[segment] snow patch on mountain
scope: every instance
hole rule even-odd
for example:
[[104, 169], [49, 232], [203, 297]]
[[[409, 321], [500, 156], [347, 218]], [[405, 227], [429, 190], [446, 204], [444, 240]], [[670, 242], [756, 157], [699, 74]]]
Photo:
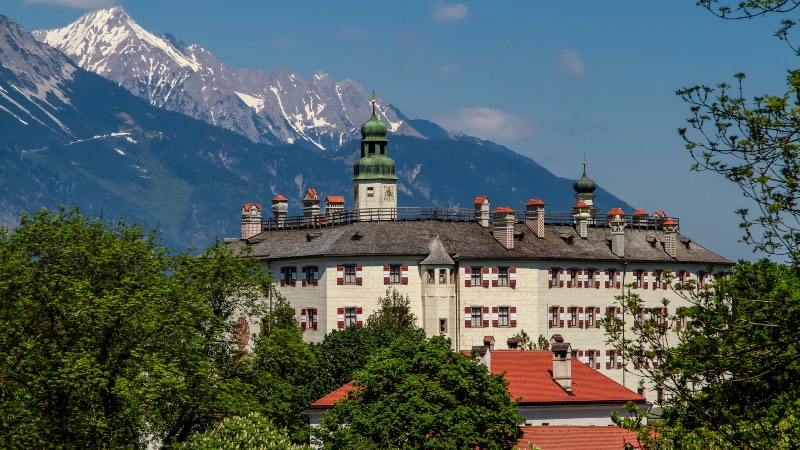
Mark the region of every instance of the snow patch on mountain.
[[264, 100], [260, 98], [247, 94], [239, 92], [234, 91], [235, 94], [248, 106], [254, 109], [257, 113], [261, 111], [264, 107]]

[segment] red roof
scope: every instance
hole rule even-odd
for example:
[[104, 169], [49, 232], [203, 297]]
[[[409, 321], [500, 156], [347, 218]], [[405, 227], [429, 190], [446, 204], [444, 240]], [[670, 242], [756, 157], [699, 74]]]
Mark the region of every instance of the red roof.
[[666, 217], [666, 215], [665, 211], [661, 210], [657, 210], [653, 215], [655, 216]]
[[538, 198], [532, 198], [524, 205], [527, 206], [542, 205], [542, 206], [546, 204], [540, 199]]
[[243, 209], [249, 210], [253, 208], [254, 206], [257, 210], [261, 211], [262, 209], [261, 205], [257, 203], [246, 203], [243, 205]]
[[[577, 360], [572, 358], [572, 396], [563, 390], [552, 378], [552, 351], [493, 350], [491, 354], [491, 372], [497, 374], [505, 372], [505, 380], [509, 383], [508, 388], [512, 398], [520, 398], [520, 405], [532, 406], [558, 404], [603, 403], [624, 403], [628, 401], [645, 402], [644, 398]], [[335, 401], [345, 397], [348, 391], [352, 389], [352, 384], [346, 384], [323, 397], [311, 405], [312, 408], [324, 409], [332, 407]]]
[[623, 215], [625, 214], [623, 210], [620, 208], [613, 208], [606, 214], [611, 215], [615, 215], [620, 214], [618, 215]]
[[342, 196], [334, 196], [330, 195], [326, 197], [326, 203], [344, 203], [345, 201], [344, 197]]
[[585, 208], [588, 206], [584, 201], [580, 200], [575, 204], [575, 206], [573, 207], [580, 208]]
[[317, 200], [318, 199], [318, 195], [316, 189], [312, 188], [308, 188], [310, 189], [307, 189], [306, 198], [307, 199]]
[[546, 351], [496, 350], [491, 352], [491, 372], [496, 373], [506, 372], [505, 378], [509, 383], [508, 390], [513, 398], [520, 398], [520, 405], [527, 405], [561, 403], [607, 403], [612, 402], [623, 403], [627, 401], [644, 402], [644, 398], [576, 359], [572, 359], [572, 396], [563, 390], [551, 377], [553, 352]]
[[677, 221], [671, 218], [667, 218], [663, 223], [665, 225], [677, 225]]
[[493, 211], [493, 213], [514, 213], [514, 210], [511, 208], [507, 206], [500, 206]]
[[485, 196], [479, 196], [478, 198], [477, 196], [473, 202], [473, 205], [479, 205], [488, 200], [489, 199]]
[[622, 450], [628, 442], [635, 448], [641, 448], [635, 432], [614, 426], [523, 426], [521, 428], [524, 434], [517, 444], [515, 448], [529, 450], [532, 443], [542, 450], [569, 450], [580, 449], [603, 450]]
[[636, 216], [647, 216], [648, 214], [647, 212], [640, 208], [641, 209], [638, 209], [631, 215]]
[[289, 200], [285, 197], [279, 194], [272, 199], [273, 202], [280, 201], [287, 201]]

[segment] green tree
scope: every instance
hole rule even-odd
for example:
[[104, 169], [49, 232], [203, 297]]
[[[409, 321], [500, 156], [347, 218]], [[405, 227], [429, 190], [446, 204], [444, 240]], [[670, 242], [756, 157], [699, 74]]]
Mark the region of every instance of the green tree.
[[[658, 437], [652, 440], [649, 429], [640, 429], [644, 441], [650, 439], [650, 448], [742, 448], [759, 449], [794, 448], [800, 440], [800, 330], [796, 325], [800, 317], [800, 273], [796, 267], [761, 261], [756, 263], [740, 262], [727, 278], [719, 279], [710, 287], [697, 288], [693, 285], [678, 291], [692, 305], [676, 312], [667, 322], [655, 317], [626, 328], [621, 320], [611, 316], [604, 321], [611, 343], [622, 350], [626, 359], [634, 363], [642, 375], [665, 394]], [[638, 294], [629, 293], [618, 298], [626, 314], [632, 314], [643, 306]], [[620, 421], [625, 426], [637, 428], [636, 421]], [[677, 329], [674, 324], [685, 324]]]
[[367, 318], [367, 327], [381, 329], [397, 336], [406, 336], [413, 332], [417, 329], [416, 325], [417, 317], [411, 312], [410, 305], [410, 300], [408, 295], [404, 296], [393, 288], [387, 288], [385, 296], [379, 299], [379, 309]]
[[56, 211], [40, 211], [31, 216], [23, 215], [18, 229], [0, 231], [0, 350], [0, 439], [7, 447], [69, 447], [76, 448], [145, 447], [148, 438], [173, 442], [236, 411], [240, 402], [238, 371], [241, 355], [231, 338], [235, 315], [255, 312], [259, 288], [266, 278], [259, 263], [248, 258], [236, 258], [219, 242], [200, 258], [170, 255], [158, 242], [156, 234], [121, 221], [115, 225], [83, 217], [77, 209], [60, 209]]
[[[800, 262], [800, 163], [800, 74], [797, 69], [789, 69], [787, 76], [786, 91], [775, 95], [767, 94], [756, 96], [751, 99], [745, 94], [745, 73], [736, 74], [734, 83], [719, 83], [715, 86], [699, 85], [678, 90], [677, 94], [689, 104], [691, 113], [687, 127], [679, 130], [695, 162], [693, 170], [716, 172], [739, 186], [746, 197], [755, 203], [757, 211], [753, 212], [746, 208], [737, 211], [741, 218], [741, 226], [746, 231], [742, 241], [752, 244], [755, 250], [782, 256], [796, 264]], [[753, 18], [794, 11], [800, 4], [798, 0], [751, 0], [737, 1], [700, 0], [698, 4], [720, 17], [732, 20]], [[792, 19], [782, 19], [776, 34], [778, 38], [788, 43], [795, 55], [798, 49], [790, 42], [790, 31], [795, 23]]]
[[193, 434], [183, 445], [179, 446], [180, 449], [193, 450], [312, 450], [309, 446], [292, 443], [286, 431], [276, 427], [273, 423], [259, 413], [251, 413], [245, 416], [230, 417], [223, 420], [212, 428], [202, 433]]
[[470, 448], [493, 449], [511, 449], [522, 435], [519, 425], [523, 420], [518, 414], [517, 404], [511, 398], [502, 375], [491, 374], [486, 367], [468, 356], [452, 351], [450, 341], [443, 337], [434, 337], [428, 340], [419, 337], [395, 340], [391, 346], [377, 353], [362, 370], [357, 371], [353, 383], [355, 389], [326, 414], [318, 431], [324, 448], [337, 449], [360, 448], [402, 449], [461, 449]]

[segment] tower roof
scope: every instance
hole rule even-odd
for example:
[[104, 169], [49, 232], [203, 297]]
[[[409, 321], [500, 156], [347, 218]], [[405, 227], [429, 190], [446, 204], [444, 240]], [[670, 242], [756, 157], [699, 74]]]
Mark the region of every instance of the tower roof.
[[592, 193], [596, 190], [597, 186], [595, 182], [590, 179], [586, 176], [586, 163], [584, 160], [583, 165], [583, 172], [582, 177], [573, 184], [574, 189], [576, 193], [580, 194], [585, 193]]
[[386, 154], [387, 130], [387, 126], [376, 117], [376, 96], [373, 90], [371, 102], [373, 115], [361, 127], [362, 138], [361, 143], [361, 157], [355, 163], [353, 169], [353, 180], [398, 180], [395, 171], [395, 162]]
[[387, 136], [388, 127], [383, 122], [378, 119], [376, 112], [376, 96], [375, 91], [373, 91], [371, 100], [372, 108], [372, 116], [367, 121], [362, 124], [361, 129], [362, 141], [388, 141]]

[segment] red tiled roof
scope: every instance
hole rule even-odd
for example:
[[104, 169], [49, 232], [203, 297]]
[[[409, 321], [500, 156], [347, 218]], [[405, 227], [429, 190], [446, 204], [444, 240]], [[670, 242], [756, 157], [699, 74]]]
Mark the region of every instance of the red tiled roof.
[[541, 199], [537, 198], [532, 198], [524, 205], [526, 206], [541, 205], [545, 205], [545, 204]]
[[285, 197], [279, 194], [272, 199], [273, 202], [278, 201], [287, 201], [289, 200]]
[[330, 195], [326, 197], [326, 202], [329, 203], [344, 203], [345, 201], [344, 197], [342, 196], [336, 196]]
[[574, 207], [579, 208], [584, 208], [588, 206], [584, 201], [581, 200], [577, 201], [577, 202]]
[[606, 214], [609, 215], [615, 215], [620, 214], [618, 215], [623, 215], [625, 214], [623, 210], [620, 208], [613, 208]]
[[520, 398], [520, 405], [529, 404], [533, 405], [543, 403], [623, 403], [627, 401], [644, 402], [644, 398], [574, 358], [572, 360], [572, 396], [563, 390], [551, 377], [553, 352], [545, 351], [496, 350], [491, 353], [491, 372], [496, 373], [506, 372], [505, 379], [509, 382], [508, 389], [513, 398]]
[[603, 450], [623, 450], [628, 442], [635, 448], [641, 448], [635, 432], [614, 426], [523, 426], [521, 428], [524, 434], [517, 444], [515, 448], [520, 449], [531, 449], [530, 444], [534, 444], [542, 450], [569, 450], [580, 449]]
[[[491, 372], [497, 374], [505, 372], [505, 380], [509, 382], [508, 389], [513, 399], [520, 398], [520, 405], [536, 406], [537, 405], [573, 403], [624, 403], [628, 401], [645, 402], [644, 398], [577, 360], [572, 358], [572, 395], [568, 394], [553, 380], [550, 372], [552, 368], [552, 351], [493, 350], [491, 354]], [[345, 397], [348, 391], [353, 387], [349, 383], [328, 394], [312, 404], [311, 407], [323, 409], [332, 407], [335, 401]], [[461, 351], [469, 355], [470, 351]]]
[[513, 209], [507, 206], [500, 206], [493, 211], [493, 213], [513, 213], [514, 211]]
[[316, 189], [312, 188], [309, 188], [308, 190], [307, 188], [306, 199], [311, 199], [316, 200], [318, 199], [318, 195]]
[[647, 216], [648, 214], [647, 212], [640, 208], [639, 208], [631, 215], [636, 216]]
[[657, 216], [655, 215], [662, 217], [666, 217], [666, 215], [665, 211], [661, 210], [658, 210], [652, 215]]
[[480, 204], [489, 199], [485, 196], [479, 196], [478, 198], [477, 196], [473, 202], [473, 205], [480, 205]]
[[677, 225], [677, 221], [671, 218], [667, 218], [663, 223], [665, 225]]
[[242, 208], [248, 210], [254, 207], [258, 210], [261, 211], [262, 209], [261, 205], [257, 203], [245, 203]]

